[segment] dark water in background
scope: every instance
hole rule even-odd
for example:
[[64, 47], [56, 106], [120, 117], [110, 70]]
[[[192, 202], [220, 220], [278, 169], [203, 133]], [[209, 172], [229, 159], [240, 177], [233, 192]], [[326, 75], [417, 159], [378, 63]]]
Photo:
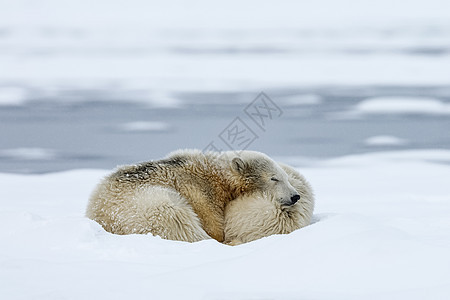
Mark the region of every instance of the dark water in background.
[[[128, 99], [121, 101], [105, 101], [107, 97], [100, 92], [72, 91], [85, 101], [31, 101], [22, 106], [0, 107], [0, 172], [29, 173], [39, 173], [84, 168], [101, 168], [110, 169], [118, 165], [159, 158], [176, 149], [183, 148], [195, 148], [204, 149], [212, 140], [218, 148], [229, 150], [219, 136], [235, 118], [239, 117], [258, 136], [248, 148], [264, 152], [278, 158], [289, 156], [305, 157], [305, 161], [366, 152], [408, 149], [450, 149], [450, 115], [371, 115], [358, 118], [343, 118], [342, 113], [348, 111], [359, 102], [370, 97], [393, 96], [433, 97], [450, 103], [450, 87], [370, 87], [323, 87], [287, 90], [269, 90], [265, 91], [283, 112], [281, 116], [268, 121], [263, 132], [244, 112], [245, 107], [254, 100], [259, 92], [231, 93], [189, 93], [172, 95], [181, 101], [181, 106], [169, 108], [153, 107]], [[369, 146], [364, 143], [365, 139], [378, 135], [392, 135], [409, 141], [406, 145], [386, 146]], [[120, 127], [122, 124], [137, 121], [166, 123], [169, 127], [154, 131], [127, 131]], [[7, 149], [41, 148], [55, 151], [48, 157], [26, 157], [10, 155]], [[292, 101], [292, 97], [296, 97], [301, 101]]]

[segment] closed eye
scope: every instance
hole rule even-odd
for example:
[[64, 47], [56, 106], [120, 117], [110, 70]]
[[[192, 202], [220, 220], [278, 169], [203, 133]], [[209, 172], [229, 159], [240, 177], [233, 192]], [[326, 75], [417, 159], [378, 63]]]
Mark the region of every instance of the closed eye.
[[272, 181], [279, 182], [279, 180], [277, 178], [273, 177], [271, 179]]

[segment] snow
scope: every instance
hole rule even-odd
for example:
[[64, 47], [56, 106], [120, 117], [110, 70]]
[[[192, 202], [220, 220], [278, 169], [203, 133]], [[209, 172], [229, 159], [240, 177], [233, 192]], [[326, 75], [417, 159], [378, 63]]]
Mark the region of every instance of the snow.
[[[307, 167], [298, 168], [311, 182], [315, 190], [317, 202], [313, 224], [288, 235], [273, 236], [236, 247], [226, 246], [211, 240], [191, 244], [187, 243], [163, 240], [158, 237], [139, 235], [120, 236], [107, 233], [96, 223], [83, 216], [89, 194], [100, 178], [109, 172], [105, 170], [78, 170], [40, 175], [24, 175], [0, 174], [0, 290], [1, 299], [121, 299], [125, 297], [133, 299], [444, 299], [450, 296], [450, 187], [450, 150], [409, 150], [357, 155], [313, 162]], [[293, 157], [284, 161], [291, 164], [297, 158]]]
[[408, 143], [409, 142], [405, 140], [394, 136], [388, 135], [377, 135], [379, 136], [374, 136], [370, 137], [365, 140], [365, 144], [369, 146], [399, 146], [404, 145]]
[[27, 97], [26, 93], [23, 89], [15, 87], [1, 87], [0, 85], [0, 107], [3, 106], [18, 106], [23, 105]]
[[355, 108], [355, 112], [366, 114], [417, 114], [446, 115], [450, 114], [450, 103], [446, 103], [437, 99], [430, 98], [408, 97], [378, 97], [364, 100], [357, 104]]
[[166, 123], [162, 122], [137, 121], [135, 122], [131, 122], [122, 124], [119, 128], [121, 130], [129, 132], [149, 132], [162, 131], [162, 132], [166, 131], [170, 129], [170, 125]]
[[0, 150], [0, 158], [7, 158], [21, 160], [49, 160], [56, 159], [57, 155], [56, 151], [51, 149], [35, 148], [17, 148], [11, 149]]
[[87, 0], [72, 1], [44, 0], [37, 1], [17, 0], [12, 3], [0, 0], [0, 83], [46, 91], [92, 87], [105, 89], [114, 88], [135, 91], [129, 87], [143, 86], [149, 91], [200, 91], [255, 90], [306, 85], [358, 84], [369, 85], [449, 85], [450, 48], [450, 11], [448, 1], [438, 0], [398, 0], [393, 6], [391, 1], [347, 0], [335, 1], [327, 0], [302, 2], [290, 0], [279, 3], [271, 1], [247, 1], [231, 0], [224, 3], [213, 3], [204, 0], [149, 2], [140, 0], [120, 1], [97, 0], [95, 4]]

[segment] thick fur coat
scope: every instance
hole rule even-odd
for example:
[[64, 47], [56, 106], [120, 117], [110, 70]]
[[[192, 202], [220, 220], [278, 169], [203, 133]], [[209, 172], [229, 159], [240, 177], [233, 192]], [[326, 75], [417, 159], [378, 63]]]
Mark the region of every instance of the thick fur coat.
[[[284, 168], [262, 153], [250, 151], [241, 151], [238, 156], [233, 152], [216, 153], [212, 152], [205, 153], [195, 150], [181, 150], [173, 153], [164, 159], [119, 168], [101, 181], [91, 195], [88, 205], [86, 215], [103, 226], [105, 230], [117, 234], [145, 234], [150, 233], [166, 239], [194, 242], [212, 237], [221, 242], [225, 241], [225, 210], [228, 204], [237, 200], [241, 201], [249, 195], [265, 195], [264, 199], [272, 199], [284, 207], [296, 205], [299, 191], [291, 183], [290, 176], [298, 176], [294, 173], [288, 175]], [[232, 222], [230, 218], [229, 224], [238, 224], [237, 220]], [[228, 227], [228, 232], [234, 232], [230, 229], [234, 225]]]
[[288, 206], [281, 203], [272, 195], [267, 192], [244, 195], [234, 200], [227, 205], [225, 212], [225, 243], [232, 245], [236, 245], [248, 242], [275, 234], [286, 234], [310, 224], [314, 208], [314, 195], [311, 187], [304, 177], [291, 167], [283, 164], [279, 164], [289, 176], [289, 181], [294, 187], [300, 195], [300, 199], [293, 205]]

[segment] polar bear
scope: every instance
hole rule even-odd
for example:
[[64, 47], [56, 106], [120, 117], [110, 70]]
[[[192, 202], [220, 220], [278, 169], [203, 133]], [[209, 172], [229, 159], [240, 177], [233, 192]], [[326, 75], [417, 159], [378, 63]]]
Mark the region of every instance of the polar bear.
[[231, 245], [237, 245], [248, 242], [275, 234], [286, 234], [310, 224], [313, 213], [315, 201], [313, 192], [311, 187], [304, 177], [291, 167], [280, 163], [279, 164], [288, 175], [290, 184], [294, 187], [301, 197], [296, 203], [291, 204], [282, 202], [272, 194], [267, 192], [257, 192], [253, 194], [246, 194], [232, 201], [226, 206], [225, 213], [225, 239], [224, 243]]
[[211, 152], [203, 153], [197, 150], [179, 150], [168, 155], [165, 159], [120, 167], [100, 182], [90, 197], [86, 213], [87, 217], [96, 221], [107, 231], [117, 234], [150, 233], [166, 239], [194, 242], [212, 237], [220, 242], [224, 242], [224, 213], [226, 205], [237, 198], [261, 192], [271, 196], [283, 205], [294, 205], [301, 197], [288, 179], [288, 175], [281, 166], [264, 154], [255, 151], [227, 152]]

